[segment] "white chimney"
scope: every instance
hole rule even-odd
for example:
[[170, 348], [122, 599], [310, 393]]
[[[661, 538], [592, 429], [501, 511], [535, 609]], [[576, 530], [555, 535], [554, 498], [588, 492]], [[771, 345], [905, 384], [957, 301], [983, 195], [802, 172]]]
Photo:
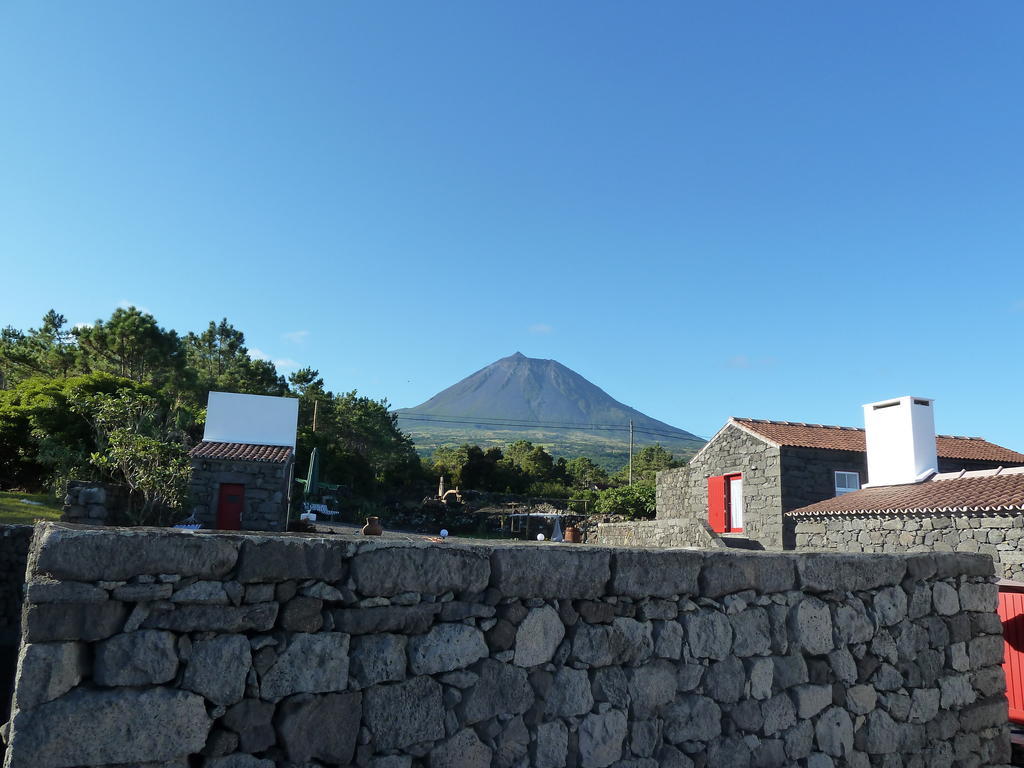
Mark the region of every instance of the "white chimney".
[[908, 484], [921, 481], [937, 471], [936, 439], [933, 410], [933, 400], [908, 396], [864, 405], [868, 476], [869, 486]]

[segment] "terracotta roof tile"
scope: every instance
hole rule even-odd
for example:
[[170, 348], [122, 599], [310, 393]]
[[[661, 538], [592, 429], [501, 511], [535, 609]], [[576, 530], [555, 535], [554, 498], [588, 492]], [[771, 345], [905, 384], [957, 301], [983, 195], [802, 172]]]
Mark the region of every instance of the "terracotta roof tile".
[[[742, 418], [733, 418], [731, 421], [765, 438], [781, 445], [799, 447], [866, 452], [864, 429], [860, 428]], [[978, 437], [969, 437], [937, 435], [936, 442], [938, 456], [944, 458], [1003, 462], [1007, 464], [1024, 464], [1024, 454], [996, 445]]]
[[967, 512], [1024, 510], [1024, 471], [1020, 468], [1006, 470], [993, 470], [982, 473], [966, 473], [961, 477], [953, 473], [934, 476], [932, 480], [914, 484], [904, 485], [869, 487], [787, 512], [788, 516], [819, 515], [844, 515], [890, 513]]
[[217, 460], [228, 460], [262, 462], [279, 463], [286, 463], [293, 452], [290, 446], [259, 445], [255, 444], [203, 441], [190, 450], [190, 456], [194, 458]]

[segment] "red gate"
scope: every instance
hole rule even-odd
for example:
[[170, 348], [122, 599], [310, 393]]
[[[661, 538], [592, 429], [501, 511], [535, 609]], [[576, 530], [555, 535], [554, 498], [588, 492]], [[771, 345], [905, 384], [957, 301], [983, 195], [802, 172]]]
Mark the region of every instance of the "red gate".
[[1009, 706], [1009, 719], [1014, 722], [1024, 724], [1024, 584], [1016, 585], [1001, 584], [999, 588], [998, 612], [1003, 625], [1004, 647], [1004, 661], [1003, 666], [1006, 679], [1007, 695]]

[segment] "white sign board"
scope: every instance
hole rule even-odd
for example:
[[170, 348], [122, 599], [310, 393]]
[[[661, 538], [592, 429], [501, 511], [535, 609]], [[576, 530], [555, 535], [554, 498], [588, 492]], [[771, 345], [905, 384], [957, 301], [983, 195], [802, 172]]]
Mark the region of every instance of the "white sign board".
[[204, 437], [206, 441], [295, 447], [298, 415], [298, 399], [278, 397], [218, 392], [209, 392]]

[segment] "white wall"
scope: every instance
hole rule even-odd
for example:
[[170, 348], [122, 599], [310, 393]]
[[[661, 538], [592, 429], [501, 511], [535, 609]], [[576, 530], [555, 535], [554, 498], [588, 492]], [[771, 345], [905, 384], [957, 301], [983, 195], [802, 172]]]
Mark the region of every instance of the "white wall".
[[209, 392], [204, 440], [218, 442], [228, 442], [295, 447], [298, 415], [298, 399], [218, 392]]

